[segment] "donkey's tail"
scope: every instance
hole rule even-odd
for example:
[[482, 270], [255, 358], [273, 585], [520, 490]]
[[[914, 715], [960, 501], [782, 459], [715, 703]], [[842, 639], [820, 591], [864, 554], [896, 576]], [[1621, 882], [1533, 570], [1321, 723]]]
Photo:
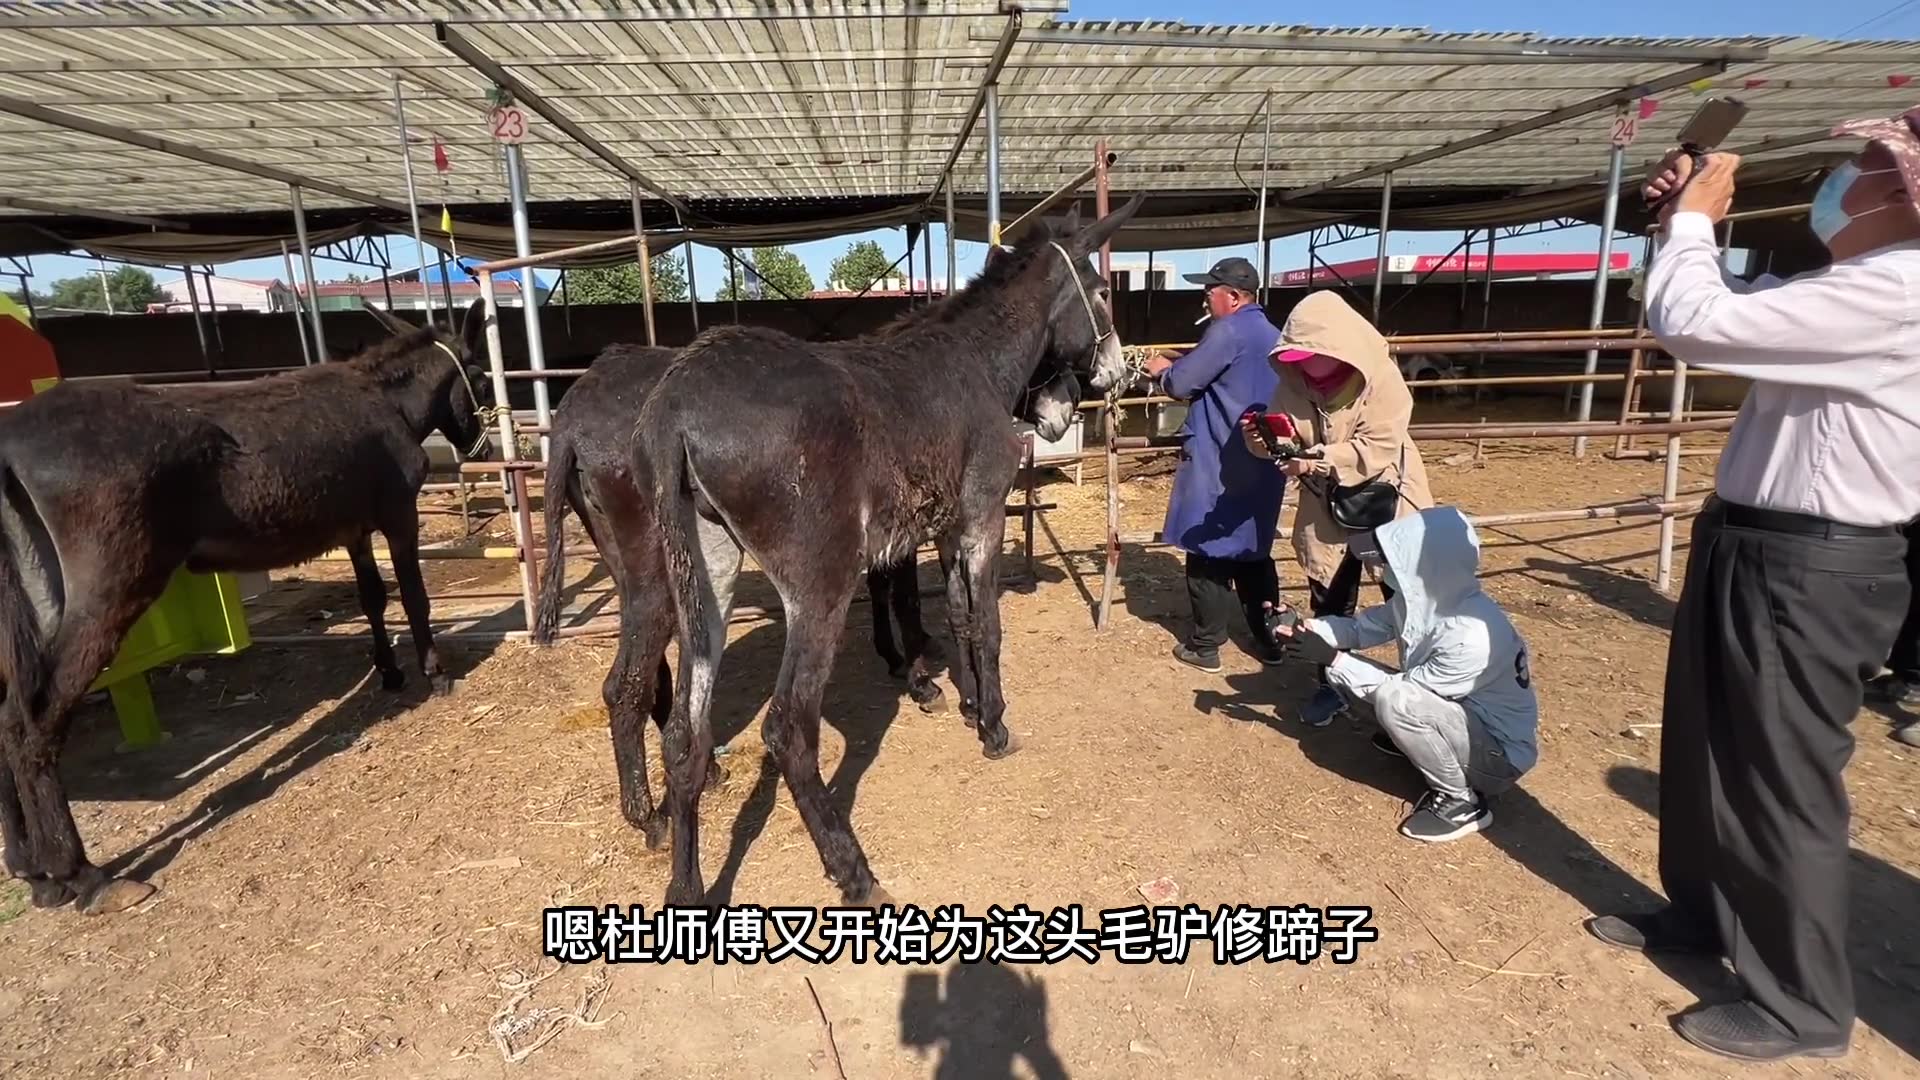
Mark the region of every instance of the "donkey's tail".
[[575, 467], [576, 456], [571, 437], [564, 433], [553, 435], [550, 448], [551, 459], [546, 474], [547, 481], [544, 498], [545, 528], [547, 539], [546, 566], [542, 576], [531, 636], [534, 643], [546, 645], [554, 644], [563, 601], [565, 581], [565, 543], [564, 522], [576, 484]]
[[715, 600], [711, 597], [697, 537], [697, 512], [685, 437], [672, 422], [649, 423], [645, 412], [636, 434], [637, 457], [636, 481], [651, 476], [652, 497], [679, 622], [682, 663], [701, 663], [712, 656], [714, 647], [708, 636]]
[[[51, 537], [26, 491], [6, 465], [0, 462], [0, 686], [4, 687], [5, 699], [0, 708], [20, 708], [30, 713], [46, 691], [49, 674], [35, 612], [40, 607], [28, 590], [22, 571], [22, 561], [51, 550]], [[61, 595], [58, 581], [46, 591], [45, 600]], [[50, 569], [57, 575], [57, 560]]]

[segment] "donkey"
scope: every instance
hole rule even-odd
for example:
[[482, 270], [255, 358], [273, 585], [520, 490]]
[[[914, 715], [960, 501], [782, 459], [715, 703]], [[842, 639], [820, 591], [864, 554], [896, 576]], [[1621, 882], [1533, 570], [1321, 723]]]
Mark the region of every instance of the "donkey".
[[33, 904], [53, 908], [73, 900], [84, 914], [111, 913], [140, 903], [156, 890], [148, 883], [111, 878], [88, 861], [57, 769], [73, 709], [175, 572], [262, 571], [297, 565], [339, 545], [349, 550], [373, 638], [373, 663], [388, 690], [405, 683], [384, 628], [386, 589], [373, 558], [372, 531], [385, 535], [423, 674], [438, 694], [451, 688], [434, 646], [418, 557], [417, 494], [430, 465], [421, 441], [435, 430], [476, 457], [488, 450], [477, 368], [468, 369], [484, 319], [474, 305], [458, 338], [374, 312], [397, 336], [352, 358], [240, 383], [155, 388], [130, 384], [62, 383], [0, 415], [0, 817], [8, 873], [31, 882]]
[[668, 904], [697, 904], [703, 897], [696, 815], [712, 739], [709, 713], [727, 612], [743, 552], [750, 552], [781, 596], [786, 619], [784, 658], [762, 733], [831, 878], [849, 904], [890, 902], [818, 770], [820, 707], [849, 604], [863, 568], [898, 563], [923, 536], [935, 536], [948, 586], [948, 614], [962, 714], [974, 724], [988, 759], [1002, 758], [1018, 748], [1004, 725], [999, 673], [998, 560], [1009, 490], [1020, 463], [1020, 443], [1006, 420], [1046, 359], [1085, 370], [1095, 391], [1117, 384], [1128, 371], [1107, 305], [1108, 289], [1086, 258], [1139, 209], [1140, 197], [1083, 229], [1075, 211], [1062, 227], [1035, 228], [1014, 250], [994, 258], [941, 315], [885, 339], [816, 345], [764, 328], [714, 330], [683, 352], [649, 396], [636, 422], [635, 475], [650, 483], [678, 615], [680, 680], [664, 742], [673, 842]]
[[[568, 391], [552, 423], [545, 518], [547, 557], [532, 635], [537, 644], [552, 644], [556, 638], [565, 584], [565, 515], [576, 512], [612, 576], [620, 602], [620, 644], [601, 693], [608, 709], [623, 815], [656, 851], [666, 841], [665, 803], [655, 808], [645, 769], [645, 731], [641, 710], [651, 697], [652, 720], [664, 731], [672, 705], [672, 680], [663, 649], [653, 669], [632, 654], [634, 636], [663, 643], [672, 632], [672, 611], [650, 500], [631, 480], [632, 418], [679, 350], [616, 343], [601, 352]], [[924, 658], [930, 641], [922, 620], [917, 565], [911, 554], [900, 563], [867, 571], [875, 648], [895, 678], [908, 679], [910, 695], [924, 712], [942, 712], [944, 695], [927, 670]], [[1022, 411], [1048, 439], [1057, 439], [1074, 417], [1079, 388], [1071, 372], [1063, 370], [1023, 399]], [[899, 623], [905, 657], [895, 644], [888, 609]], [[633, 627], [650, 619], [659, 629], [637, 632]], [[717, 783], [717, 767], [710, 762], [707, 783]], [[895, 322], [904, 323], [924, 317], [924, 309]], [[892, 323], [879, 334], [896, 332]]]

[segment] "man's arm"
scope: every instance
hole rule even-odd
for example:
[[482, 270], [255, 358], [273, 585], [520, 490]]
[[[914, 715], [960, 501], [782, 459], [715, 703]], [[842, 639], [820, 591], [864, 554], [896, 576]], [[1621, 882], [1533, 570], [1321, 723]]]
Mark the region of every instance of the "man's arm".
[[1722, 274], [1712, 220], [1703, 213], [1678, 212], [1669, 220], [1668, 237], [1648, 276], [1646, 299], [1649, 328], [1666, 350], [1687, 363], [1761, 381], [1864, 393], [1877, 389], [1895, 375], [1920, 298], [1895, 265], [1849, 265], [1744, 293], [1729, 287]]
[[[1446, 638], [1442, 647], [1436, 649], [1421, 663], [1403, 672], [1387, 675], [1381, 682], [1404, 681], [1418, 685], [1443, 698], [1459, 701], [1488, 682], [1488, 667], [1491, 656], [1490, 638], [1485, 623], [1477, 619], [1455, 619], [1445, 629]], [[1342, 674], [1361, 675], [1352, 665], [1365, 665], [1365, 661], [1342, 652], [1329, 667], [1343, 669]]]
[[1161, 376], [1162, 387], [1169, 396], [1191, 401], [1223, 372], [1235, 357], [1235, 345], [1231, 331], [1218, 322], [1209, 327], [1196, 347], [1175, 361]]
[[1302, 623], [1303, 628], [1312, 631], [1336, 649], [1345, 650], [1365, 649], [1385, 644], [1393, 640], [1394, 632], [1387, 607], [1375, 606], [1361, 611], [1354, 617], [1331, 616], [1308, 619]]

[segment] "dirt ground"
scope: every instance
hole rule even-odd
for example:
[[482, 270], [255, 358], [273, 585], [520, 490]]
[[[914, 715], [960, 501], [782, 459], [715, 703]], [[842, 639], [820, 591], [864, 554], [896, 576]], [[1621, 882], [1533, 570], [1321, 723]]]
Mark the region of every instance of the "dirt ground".
[[[1141, 884], [1169, 877], [1182, 904], [1369, 906], [1379, 935], [1351, 962], [1217, 964], [1204, 940], [1184, 963], [967, 964], [593, 964], [563, 967], [541, 955], [543, 907], [661, 903], [668, 863], [621, 820], [599, 693], [612, 642], [577, 638], [555, 649], [451, 639], [442, 648], [464, 683], [450, 699], [381, 692], [359, 644], [276, 644], [285, 635], [350, 632], [357, 607], [344, 563], [282, 573], [254, 611], [254, 648], [152, 673], [168, 744], [119, 754], [111, 711], [97, 702], [80, 719], [65, 771], [93, 858], [150, 878], [161, 891], [138, 910], [102, 918], [27, 909], [15, 885], [0, 893], [0, 1073], [7, 1076], [732, 1077], [1218, 1077], [1379, 1078], [1920, 1077], [1920, 809], [1914, 752], [1889, 738], [1890, 718], [1863, 711], [1848, 782], [1855, 801], [1853, 952], [1862, 1019], [1845, 1060], [1743, 1067], [1691, 1049], [1669, 1030], [1668, 1015], [1730, 986], [1718, 965], [1650, 961], [1603, 947], [1579, 925], [1589, 914], [1647, 902], [1656, 883], [1658, 723], [1670, 598], [1653, 590], [1655, 519], [1483, 529], [1486, 583], [1528, 637], [1544, 707], [1540, 766], [1497, 806], [1492, 830], [1450, 846], [1419, 846], [1394, 832], [1420, 787], [1405, 763], [1377, 754], [1354, 722], [1312, 732], [1290, 719], [1309, 682], [1229, 648], [1225, 673], [1205, 676], [1169, 658], [1186, 606], [1179, 560], [1168, 548], [1128, 546], [1111, 629], [1094, 634], [1090, 602], [1100, 588], [1103, 486], [1050, 477], [1037, 585], [1005, 592], [1003, 671], [1020, 754], [990, 763], [959, 719], [916, 711], [870, 649], [868, 608], [855, 604], [827, 699], [821, 765], [884, 885], [905, 903], [1087, 911], [1141, 904]], [[787, 792], [759, 753], [759, 718], [779, 665], [779, 622], [735, 623], [715, 709], [727, 780], [704, 799], [701, 862], [714, 896], [735, 904], [825, 906], [838, 903]], [[1489, 445], [1477, 464], [1459, 443], [1426, 447], [1441, 497], [1478, 513], [1627, 502], [1659, 492], [1659, 465], [1570, 457], [1565, 443]], [[437, 622], [498, 628], [518, 582], [512, 563], [433, 562]], [[1122, 507], [1128, 532], [1158, 528], [1169, 479], [1133, 464]], [[490, 1031], [520, 1049], [557, 1024], [552, 1040], [511, 1066]], [[1688, 458], [1685, 485], [1704, 491], [1713, 459]], [[428, 539], [458, 538], [458, 517], [430, 515]], [[773, 606], [770, 590], [751, 573], [740, 603]], [[572, 578], [604, 591], [605, 579], [576, 558]], [[927, 621], [944, 640], [944, 603], [927, 600]], [[1283, 580], [1297, 596], [1301, 578], [1282, 547]], [[485, 525], [494, 543], [511, 533], [497, 513]], [[1020, 564], [1015, 523], [1006, 568]]]

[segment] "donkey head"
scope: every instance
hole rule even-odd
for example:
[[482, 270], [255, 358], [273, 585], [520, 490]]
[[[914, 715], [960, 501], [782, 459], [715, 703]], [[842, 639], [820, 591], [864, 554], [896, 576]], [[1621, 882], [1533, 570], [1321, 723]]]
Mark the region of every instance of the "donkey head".
[[1126, 378], [1127, 366], [1109, 307], [1110, 291], [1107, 282], [1101, 278], [1090, 259], [1138, 210], [1145, 196], [1137, 193], [1127, 204], [1083, 228], [1080, 224], [1077, 205], [1061, 223], [1053, 224], [1041, 259], [1051, 259], [1054, 265], [1046, 278], [1052, 290], [1048, 315], [1051, 358], [1082, 374], [1094, 390], [1104, 392]]
[[[1032, 423], [1041, 439], [1052, 443], [1062, 437], [1077, 417], [1080, 393], [1079, 382], [1071, 366], [1061, 366], [1051, 369], [1051, 376], [1043, 383], [1029, 387], [1021, 416]], [[1048, 377], [1049, 369], [1044, 366], [1036, 378]]]
[[[427, 387], [426, 419], [430, 430], [438, 431], [469, 460], [484, 460], [491, 452], [487, 420], [495, 401], [487, 369], [479, 361], [484, 356], [485, 302], [476, 300], [463, 316], [457, 337], [430, 325], [432, 334], [418, 360], [417, 378]], [[420, 334], [419, 328], [371, 304], [365, 310], [396, 335]]]

